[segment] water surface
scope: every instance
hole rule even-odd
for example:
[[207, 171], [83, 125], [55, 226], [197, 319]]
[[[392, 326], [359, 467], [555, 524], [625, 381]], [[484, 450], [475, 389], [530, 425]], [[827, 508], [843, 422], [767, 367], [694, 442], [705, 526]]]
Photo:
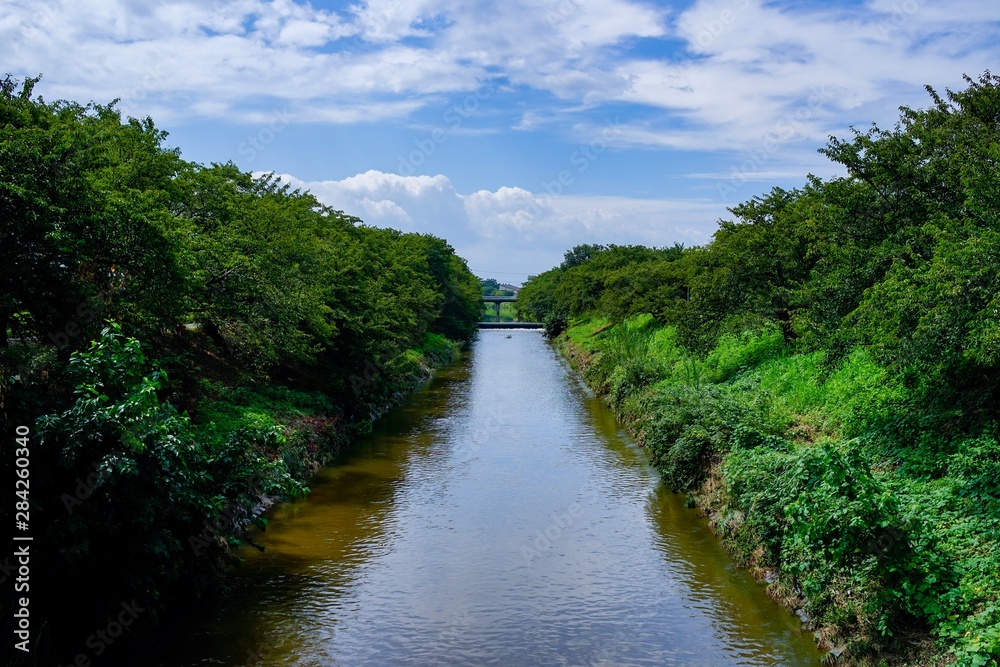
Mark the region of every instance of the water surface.
[[443, 371], [377, 426], [374, 436], [352, 448], [313, 481], [308, 499], [272, 508], [268, 531], [256, 537], [267, 552], [248, 551], [233, 594], [194, 621], [182, 640], [158, 651], [148, 664], [316, 666], [321, 665], [696, 665], [817, 665], [820, 658], [809, 635], [726, 556], [700, 516], [661, 486], [644, 453], [623, 433], [611, 413], [583, 387], [537, 331], [484, 331], [461, 362]]

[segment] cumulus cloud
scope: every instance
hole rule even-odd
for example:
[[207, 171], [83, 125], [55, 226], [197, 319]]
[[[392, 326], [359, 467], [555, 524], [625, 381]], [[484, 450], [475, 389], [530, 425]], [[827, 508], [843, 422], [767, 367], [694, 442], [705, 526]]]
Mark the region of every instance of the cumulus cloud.
[[[596, 51], [632, 36], [660, 36], [659, 13], [630, 0], [485, 2], [458, 4], [436, 0], [370, 0], [336, 13], [293, 0], [239, 0], [204, 3], [175, 0], [147, 3], [125, 0], [50, 0], [41, 3], [11, 2], [0, 5], [0, 37], [7, 66], [20, 75], [47, 74], [47, 86], [59, 97], [110, 100], [141, 84], [149, 102], [172, 109], [171, 120], [227, 113], [227, 108], [277, 100], [309, 108], [328, 107], [329, 114], [309, 114], [309, 119], [335, 123], [359, 123], [356, 115], [336, 112], [342, 106], [397, 102], [384, 107], [402, 118], [437, 95], [468, 92], [498, 71], [517, 85], [534, 86], [574, 100], [599, 90], [621, 90], [626, 82], [607, 68]], [[150, 81], [149, 70], [160, 70], [161, 75]], [[419, 46], [405, 40], [427, 38]]]
[[656, 246], [671, 245], [676, 242], [692, 245], [705, 243], [715, 230], [717, 218], [726, 214], [723, 204], [708, 200], [635, 199], [626, 197], [549, 195], [511, 186], [460, 194], [446, 176], [404, 176], [376, 171], [371, 171], [338, 181], [305, 181], [288, 174], [280, 175], [283, 181], [310, 192], [325, 204], [360, 218], [367, 224], [438, 235], [447, 239], [469, 261], [473, 269], [485, 273], [492, 268], [525, 273], [558, 264], [565, 250], [584, 242], [628, 244], [637, 243]]

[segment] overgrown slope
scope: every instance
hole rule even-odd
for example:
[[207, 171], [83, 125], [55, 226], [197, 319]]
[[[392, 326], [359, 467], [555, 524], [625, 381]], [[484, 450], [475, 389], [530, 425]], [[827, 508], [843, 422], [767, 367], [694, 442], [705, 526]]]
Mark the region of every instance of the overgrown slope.
[[579, 246], [567, 253], [564, 264], [531, 280], [519, 293], [518, 308], [579, 348], [574, 354], [589, 359], [587, 378], [633, 426], [671, 487], [697, 493], [729, 545], [744, 563], [771, 570], [778, 595], [804, 601], [806, 612], [852, 660], [871, 664], [953, 659], [963, 665], [998, 665], [1000, 654], [1000, 280], [1000, 78], [985, 74], [962, 91], [932, 94], [928, 109], [905, 109], [892, 131], [873, 127], [846, 140], [833, 139], [821, 152], [847, 168], [849, 176], [823, 181], [812, 177], [800, 190], [777, 190], [735, 207], [706, 247]]
[[[114, 106], [44, 101], [33, 93], [37, 80], [19, 81], [0, 79], [0, 327], [0, 407], [8, 436], [1, 445], [4, 479], [13, 479], [16, 460], [23, 459], [31, 481], [17, 504], [3, 503], [4, 523], [13, 526], [12, 510], [24, 511], [32, 547], [30, 597], [30, 653], [14, 651], [23, 664], [51, 665], [99, 655], [90, 635], [116, 621], [124, 604], [143, 610], [124, 636], [139, 634], [179, 600], [210, 596], [264, 499], [301, 494], [313, 468], [331, 456], [346, 438], [370, 428], [370, 423], [474, 333], [481, 308], [479, 282], [445, 240], [371, 227], [269, 177], [254, 177], [231, 164], [206, 166], [184, 161], [150, 120], [122, 119]], [[11, 608], [18, 600], [6, 594], [1, 601], [8, 641], [19, 624]], [[10, 585], [9, 556], [0, 575]]]

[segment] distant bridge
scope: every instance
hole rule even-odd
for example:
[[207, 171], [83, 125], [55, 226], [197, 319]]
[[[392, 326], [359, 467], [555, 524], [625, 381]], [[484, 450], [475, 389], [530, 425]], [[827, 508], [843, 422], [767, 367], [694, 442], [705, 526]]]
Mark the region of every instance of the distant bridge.
[[483, 302], [488, 303], [492, 303], [497, 304], [509, 302], [515, 302], [517, 298], [516, 296], [483, 296], [482, 298]]
[[516, 302], [517, 296], [482, 296], [483, 303], [490, 303], [495, 305], [496, 321], [492, 322], [481, 321], [478, 325], [480, 329], [506, 329], [517, 328], [538, 329], [543, 328], [544, 324], [535, 322], [500, 322], [500, 308], [502, 303], [511, 303]]

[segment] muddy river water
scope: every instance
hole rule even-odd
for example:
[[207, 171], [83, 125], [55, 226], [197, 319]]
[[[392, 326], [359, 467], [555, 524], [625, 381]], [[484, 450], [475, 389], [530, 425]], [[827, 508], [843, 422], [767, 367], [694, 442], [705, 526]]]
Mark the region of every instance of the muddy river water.
[[461, 361], [441, 372], [377, 425], [372, 437], [353, 446], [313, 481], [308, 498], [271, 508], [269, 529], [255, 538], [267, 548], [263, 554], [248, 548], [232, 596], [211, 604], [169, 648], [159, 647], [148, 665], [381, 665], [685, 665], [818, 665], [820, 655], [796, 618], [770, 600], [748, 574], [737, 569], [708, 529], [705, 518], [662, 487], [644, 452], [633, 444], [601, 401], [591, 396], [538, 331], [483, 331]]

